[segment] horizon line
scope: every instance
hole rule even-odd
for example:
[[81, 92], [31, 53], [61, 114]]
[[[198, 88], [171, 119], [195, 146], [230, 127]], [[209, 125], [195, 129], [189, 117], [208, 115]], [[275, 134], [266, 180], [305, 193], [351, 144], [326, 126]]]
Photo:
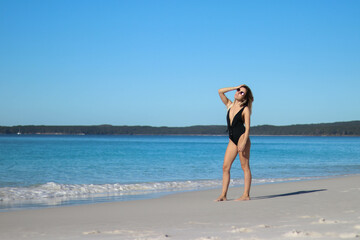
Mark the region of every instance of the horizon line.
[[[15, 127], [36, 126], [66, 126], [71, 127], [84, 126], [88, 127], [95, 126], [99, 127], [99, 126], [120, 127], [142, 127], [163, 128], [179, 128], [198, 127], [202, 127], [217, 126], [221, 127], [227, 125], [216, 125], [212, 124], [206, 125], [200, 125], [180, 126], [161, 126], [141, 125], [122, 125], [102, 124], [98, 124], [92, 125], [94, 124], [82, 125], [66, 125], [68, 124], [62, 125], [51, 125], [37, 124], [39, 125], [32, 124], [28, 124], [26, 125], [14, 125], [10, 126], [0, 125], [0, 127]], [[330, 124], [342, 123], [359, 122], [360, 122], [360, 120], [353, 120], [349, 121], [343, 121], [331, 122], [311, 123], [305, 123], [301, 124], [301, 123], [282, 125], [276, 125], [268, 124], [254, 125], [250, 127], [270, 126], [281, 127], [287, 126], [306, 125]]]

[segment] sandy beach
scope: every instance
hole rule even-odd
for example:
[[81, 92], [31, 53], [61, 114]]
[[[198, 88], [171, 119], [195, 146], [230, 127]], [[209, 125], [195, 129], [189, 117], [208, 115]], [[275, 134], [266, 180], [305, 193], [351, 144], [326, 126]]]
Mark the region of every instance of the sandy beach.
[[326, 179], [259, 185], [254, 185], [251, 192], [252, 200], [244, 202], [230, 201], [240, 196], [241, 188], [230, 188], [228, 202], [214, 202], [221, 190], [198, 191], [169, 195], [156, 199], [140, 200], [124, 202], [105, 203], [7, 212], [0, 212], [0, 239], [4, 240], [11, 239], [198, 239], [317, 239], [351, 239], [360, 238], [360, 174], [355, 176], [337, 177]]

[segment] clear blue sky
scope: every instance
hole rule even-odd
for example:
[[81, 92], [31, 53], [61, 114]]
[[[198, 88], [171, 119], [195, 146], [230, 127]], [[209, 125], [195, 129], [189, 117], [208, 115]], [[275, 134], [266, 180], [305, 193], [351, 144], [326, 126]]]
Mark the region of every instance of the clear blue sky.
[[[60, 1], [38, 0], [0, 0], [0, 125], [6, 126], [21, 125], [95, 125], [99, 124], [168, 126], [225, 125], [226, 110], [217, 93], [218, 88], [234, 86], [245, 83], [253, 89], [254, 101], [251, 126], [266, 124], [282, 125], [360, 120], [360, 1], [302, 0], [211, 1], [157, 0], [142, 1], [134, 0], [122, 1], [64, 0]], [[227, 96], [233, 100], [233, 91]]]

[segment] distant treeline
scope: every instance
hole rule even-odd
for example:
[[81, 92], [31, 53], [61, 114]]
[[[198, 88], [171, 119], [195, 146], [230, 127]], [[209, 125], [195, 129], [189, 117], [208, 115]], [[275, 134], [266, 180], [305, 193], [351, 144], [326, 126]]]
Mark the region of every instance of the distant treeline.
[[[107, 125], [85, 126], [58, 126], [27, 125], [23, 126], [11, 126], [13, 127], [0, 126], [0, 134], [57, 134], [80, 135], [227, 135], [227, 130], [226, 126], [220, 125], [196, 126], [184, 127], [162, 127], [140, 126], [117, 126]], [[360, 136], [360, 121], [353, 121], [349, 122], [324, 123], [320, 124], [308, 124], [283, 126], [263, 125], [251, 127], [250, 135], [298, 135], [321, 136]]]
[[349, 122], [322, 123], [320, 124], [304, 124], [298, 125], [280, 126], [264, 125], [253, 127], [251, 129], [251, 134], [254, 135], [298, 135], [321, 136], [360, 136], [360, 121], [351, 121]]

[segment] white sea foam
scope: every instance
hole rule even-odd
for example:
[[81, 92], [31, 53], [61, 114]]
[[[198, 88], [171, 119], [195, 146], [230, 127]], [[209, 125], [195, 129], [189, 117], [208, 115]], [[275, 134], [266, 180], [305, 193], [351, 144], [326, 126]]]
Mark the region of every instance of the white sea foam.
[[[183, 181], [161, 182], [144, 183], [122, 184], [60, 184], [53, 182], [49, 182], [45, 184], [41, 185], [26, 187], [6, 187], [0, 188], [0, 202], [7, 203], [23, 201], [29, 200], [42, 202], [47, 201], [51, 202], [56, 199], [67, 200], [82, 198], [112, 196], [125, 196], [149, 194], [154, 193], [174, 192], [209, 189], [221, 187], [222, 181], [220, 180], [198, 180], [194, 181]], [[289, 178], [285, 179], [254, 179], [252, 183], [256, 184], [302, 180], [307, 178]], [[243, 180], [236, 179], [231, 181], [231, 186], [238, 186], [243, 184]]]

